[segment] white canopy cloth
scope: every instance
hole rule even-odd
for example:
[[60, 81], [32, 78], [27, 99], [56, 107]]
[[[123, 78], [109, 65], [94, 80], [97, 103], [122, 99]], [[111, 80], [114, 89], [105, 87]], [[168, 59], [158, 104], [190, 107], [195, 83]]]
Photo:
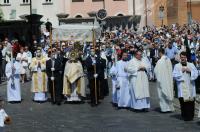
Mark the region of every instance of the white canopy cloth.
[[94, 32], [92, 30], [94, 29], [96, 36], [94, 37], [99, 38], [101, 32], [101, 28], [97, 25], [75, 24], [68, 24], [64, 25], [61, 25], [57, 27], [53, 28], [52, 35], [53, 40], [56, 41], [64, 41], [68, 40], [75, 41], [85, 41], [92, 42], [93, 38], [92, 39], [93, 35], [92, 33]]

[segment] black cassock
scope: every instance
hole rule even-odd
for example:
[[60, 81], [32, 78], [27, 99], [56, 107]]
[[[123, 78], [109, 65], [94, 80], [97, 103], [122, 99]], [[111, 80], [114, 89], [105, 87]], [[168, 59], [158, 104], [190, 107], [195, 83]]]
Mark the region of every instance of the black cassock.
[[[87, 75], [89, 83], [90, 92], [91, 104], [93, 105], [97, 103], [98, 105], [99, 101], [99, 98], [103, 98], [105, 90], [104, 92], [104, 88], [103, 86], [104, 82], [104, 70], [106, 67], [106, 60], [100, 57], [95, 57], [96, 61], [96, 74], [98, 74], [98, 77], [96, 79], [96, 93], [95, 90], [95, 82], [94, 73], [95, 75], [94, 70], [94, 65], [92, 65], [92, 59], [90, 55], [85, 61], [85, 65], [87, 69]], [[95, 96], [96, 95], [98, 96]]]
[[[60, 104], [62, 99], [62, 92], [63, 88], [62, 84], [61, 80], [62, 82], [62, 76], [63, 78], [62, 74], [63, 70], [62, 72], [62, 63], [60, 59], [55, 59], [54, 61], [54, 65], [55, 71], [52, 72], [51, 70], [53, 62], [52, 59], [49, 59], [46, 63], [46, 71], [48, 78], [48, 83], [49, 91], [51, 95], [51, 99], [52, 103], [55, 103]], [[54, 89], [55, 97], [54, 99], [53, 90], [53, 84], [54, 82]], [[51, 77], [53, 77], [55, 78], [54, 81], [51, 80]], [[53, 76], [52, 75], [53, 72]]]
[[182, 118], [186, 121], [190, 121], [193, 120], [194, 116], [195, 108], [195, 100], [193, 101], [184, 101], [184, 99], [183, 98], [179, 98], [179, 100], [181, 108], [181, 114]]

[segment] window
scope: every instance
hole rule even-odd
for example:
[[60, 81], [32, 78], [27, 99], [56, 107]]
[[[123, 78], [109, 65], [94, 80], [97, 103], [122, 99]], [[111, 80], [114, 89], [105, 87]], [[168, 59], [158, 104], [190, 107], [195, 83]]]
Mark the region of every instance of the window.
[[51, 0], [45, 0], [47, 4], [48, 3], [51, 3], [53, 1]]
[[9, 4], [10, 3], [9, 0], [4, 0], [4, 4]]
[[43, 0], [43, 5], [53, 5], [53, 0]]
[[116, 16], [125, 16], [123, 14], [119, 14]]
[[23, 2], [19, 5], [22, 6], [29, 6], [30, 4], [30, 0], [20, 0]]
[[16, 19], [16, 10], [14, 9], [12, 9], [10, 15], [10, 19]]
[[0, 0], [0, 6], [11, 6], [10, 1], [11, 0]]
[[82, 16], [80, 15], [78, 15], [74, 18], [82, 18]]
[[23, 0], [23, 3], [29, 3], [29, 0]]
[[72, 0], [72, 2], [84, 2], [84, 0]]

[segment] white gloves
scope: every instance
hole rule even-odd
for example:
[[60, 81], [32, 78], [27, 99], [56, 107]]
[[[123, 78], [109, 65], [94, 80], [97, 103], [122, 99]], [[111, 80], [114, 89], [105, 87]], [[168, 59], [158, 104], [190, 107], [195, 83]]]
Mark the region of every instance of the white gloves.
[[54, 81], [56, 79], [53, 77], [51, 77], [51, 81]]
[[96, 60], [92, 60], [92, 65], [95, 65], [96, 64]]
[[55, 68], [51, 68], [52, 73], [54, 70], [55, 72]]
[[97, 78], [98, 76], [98, 74], [94, 74], [94, 78]]

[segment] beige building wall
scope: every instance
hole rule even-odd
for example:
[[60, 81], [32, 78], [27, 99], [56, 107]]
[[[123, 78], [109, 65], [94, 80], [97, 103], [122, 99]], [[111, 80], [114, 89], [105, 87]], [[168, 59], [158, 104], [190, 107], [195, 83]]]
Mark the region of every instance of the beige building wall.
[[[95, 2], [91, 0], [85, 0], [82, 2], [72, 2], [72, 0], [67, 0], [70, 2], [66, 2], [70, 5], [69, 9], [67, 9], [66, 14], [67, 12], [70, 16], [69, 17], [73, 18], [77, 16], [77, 15], [81, 15], [83, 17], [89, 17], [88, 12], [94, 11], [98, 11], [99, 9], [103, 9], [103, 1], [97, 1]], [[105, 9], [107, 10], [108, 16], [117, 16], [119, 14], [125, 15], [129, 15], [130, 12], [129, 11], [128, 0], [121, 1], [105, 0]]]
[[[192, 16], [193, 20], [195, 20], [199, 22], [200, 22], [200, 0], [196, 2], [193, 2], [192, 7]], [[188, 8], [188, 13], [190, 9], [191, 8]]]
[[[153, 23], [157, 26], [161, 26], [161, 19], [159, 19], [159, 7], [160, 5], [164, 5], [165, 10], [164, 12], [165, 16], [163, 20], [165, 25], [170, 25], [175, 23], [179, 23], [180, 25], [187, 24], [188, 22], [188, 13], [190, 10], [190, 5], [189, 0], [154, 0], [153, 5]], [[199, 16], [200, 10], [200, 0], [192, 0], [192, 12], [193, 20], [195, 20], [200, 21], [200, 14]]]
[[185, 0], [178, 0], [178, 23], [181, 25], [186, 24], [188, 21], [187, 6], [187, 1]]
[[152, 11], [153, 15], [152, 14], [153, 20], [153, 22], [155, 26], [161, 26], [162, 22], [160, 18], [159, 17], [159, 6], [163, 5], [165, 10], [164, 11], [164, 16], [163, 23], [165, 26], [168, 22], [167, 15], [166, 16], [167, 12], [167, 0], [154, 0], [153, 3]]

